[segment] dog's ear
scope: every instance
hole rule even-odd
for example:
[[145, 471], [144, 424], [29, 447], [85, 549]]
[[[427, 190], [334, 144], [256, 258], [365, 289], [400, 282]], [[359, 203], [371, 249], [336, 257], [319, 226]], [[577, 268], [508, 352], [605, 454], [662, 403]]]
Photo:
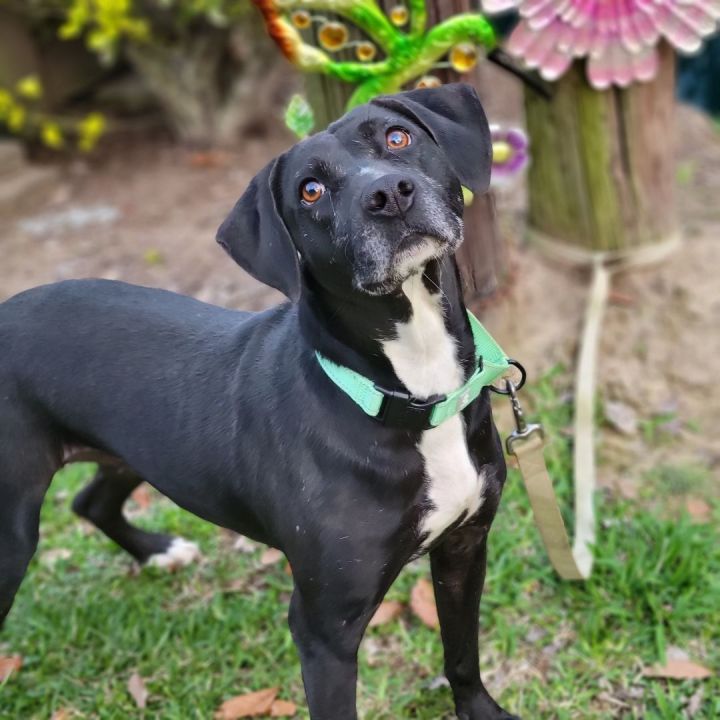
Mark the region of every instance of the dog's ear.
[[370, 102], [376, 105], [397, 112], [423, 127], [445, 153], [462, 185], [479, 194], [486, 192], [489, 186], [492, 161], [492, 142], [487, 118], [475, 90], [469, 84], [455, 83], [433, 88], [413, 90], [390, 96], [381, 96]]
[[258, 280], [279, 290], [293, 301], [298, 301], [301, 289], [299, 257], [288, 230], [278, 210], [278, 171], [281, 158], [271, 162], [253, 179], [217, 232], [216, 240], [242, 268]]

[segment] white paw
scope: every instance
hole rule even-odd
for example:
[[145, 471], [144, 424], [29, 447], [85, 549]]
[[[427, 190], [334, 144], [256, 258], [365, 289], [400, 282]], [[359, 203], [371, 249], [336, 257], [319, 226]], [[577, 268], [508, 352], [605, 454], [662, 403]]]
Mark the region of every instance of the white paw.
[[149, 566], [172, 570], [189, 565], [194, 562], [200, 559], [201, 555], [200, 549], [196, 543], [178, 537], [174, 539], [172, 543], [164, 553], [160, 553], [150, 556], [145, 564]]

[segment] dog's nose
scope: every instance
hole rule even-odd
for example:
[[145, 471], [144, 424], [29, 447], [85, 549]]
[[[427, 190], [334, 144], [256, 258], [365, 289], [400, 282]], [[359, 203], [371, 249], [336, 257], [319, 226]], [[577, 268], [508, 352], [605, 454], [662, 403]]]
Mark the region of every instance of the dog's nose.
[[382, 177], [372, 182], [365, 192], [364, 199], [365, 208], [374, 215], [378, 216], [393, 217], [404, 216], [413, 204], [415, 187], [412, 181], [408, 178], [398, 174], [391, 174]]

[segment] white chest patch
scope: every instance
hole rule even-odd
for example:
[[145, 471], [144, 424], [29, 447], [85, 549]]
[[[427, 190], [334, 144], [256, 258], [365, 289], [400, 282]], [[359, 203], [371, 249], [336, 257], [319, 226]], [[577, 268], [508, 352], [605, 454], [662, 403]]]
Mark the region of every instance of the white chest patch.
[[[383, 349], [399, 378], [413, 395], [424, 399], [434, 394], [451, 392], [464, 383], [462, 368], [457, 358], [455, 341], [445, 328], [439, 296], [431, 294], [425, 286], [420, 275], [413, 275], [403, 285], [403, 291], [412, 304], [413, 313], [409, 322], [397, 326], [397, 339], [383, 342]], [[425, 548], [464, 513], [469, 517], [475, 514], [481, 506], [484, 478], [475, 471], [468, 450], [463, 417], [459, 413], [437, 427], [423, 432], [417, 447], [423, 458], [427, 487], [427, 496], [432, 506], [423, 519], [420, 531], [426, 535]]]

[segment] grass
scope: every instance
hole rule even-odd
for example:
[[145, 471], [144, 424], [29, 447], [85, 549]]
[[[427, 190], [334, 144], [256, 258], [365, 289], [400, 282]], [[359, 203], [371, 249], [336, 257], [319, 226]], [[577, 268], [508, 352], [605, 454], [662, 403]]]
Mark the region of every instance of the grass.
[[[298, 718], [306, 716], [297, 656], [284, 620], [292, 582], [280, 564], [263, 568], [258, 555], [233, 551], [226, 534], [157, 498], [137, 521], [151, 528], [165, 528], [201, 543], [205, 562], [171, 575], [149, 569], [137, 573], [126, 556], [72, 515], [68, 503], [93, 468], [77, 465], [64, 470], [54, 482], [44, 506], [40, 548], [0, 639], [0, 654], [19, 653], [24, 657], [23, 669], [0, 686], [0, 719], [46, 720], [59, 708], [72, 709], [78, 718], [159, 718], [165, 720], [209, 719], [224, 698], [269, 686], [280, 686], [281, 696], [299, 704]], [[506, 707], [530, 720], [625, 717], [652, 720], [679, 720], [692, 696], [702, 687], [702, 702], [695, 718], [720, 718], [720, 537], [717, 529], [720, 507], [713, 505], [714, 523], [704, 525], [602, 496], [597, 497], [601, 521], [594, 578], [584, 584], [569, 584], [555, 578], [543, 553], [519, 476], [513, 470], [491, 536], [490, 565], [482, 615], [482, 657], [487, 684]], [[433, 720], [452, 717], [450, 691], [435, 681], [442, 671], [440, 637], [408, 614], [393, 623], [370, 631], [362, 649], [359, 697], [361, 717], [379, 720], [406, 718]], [[566, 504], [570, 508], [570, 463], [568, 441], [559, 431], [570, 423], [570, 406], [559, 400], [562, 377], [555, 372], [532, 388], [535, 410], [549, 431], [548, 461]], [[673, 682], [645, 679], [640, 673], [645, 666], [663, 661], [668, 647], [678, 646], [717, 674], [710, 680]], [[407, 567], [388, 596], [406, 602], [415, 580], [430, 573], [426, 559]], [[146, 711], [137, 710], [125, 687], [134, 670], [144, 677], [151, 697]], [[658, 471], [658, 487], [678, 482], [678, 471]], [[695, 474], [681, 473], [682, 482], [692, 482]]]

